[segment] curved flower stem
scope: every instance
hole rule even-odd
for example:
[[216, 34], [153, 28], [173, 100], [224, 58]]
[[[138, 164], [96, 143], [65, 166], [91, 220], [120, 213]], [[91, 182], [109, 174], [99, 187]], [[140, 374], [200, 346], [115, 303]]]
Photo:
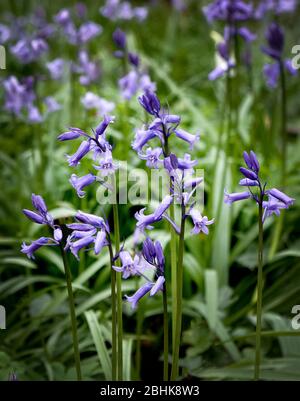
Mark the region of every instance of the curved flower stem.
[[[120, 382], [123, 378], [123, 347], [122, 343], [123, 339], [123, 332], [122, 309], [122, 278], [121, 273], [117, 272], [116, 274], [117, 294], [117, 332], [118, 354], [117, 352], [118, 379]], [[115, 202], [113, 205], [114, 235], [115, 239], [115, 253], [118, 254], [120, 250], [120, 238], [119, 223], [118, 206]], [[117, 260], [116, 264], [120, 263]]]
[[164, 323], [164, 372], [163, 379], [164, 381], [168, 381], [168, 315], [167, 296], [167, 286], [165, 281], [163, 291], [163, 303]]
[[260, 374], [261, 349], [261, 331], [262, 309], [262, 300], [263, 278], [263, 222], [262, 217], [263, 219], [263, 214], [262, 199], [260, 199], [259, 206], [259, 232], [258, 255], [258, 263], [257, 286], [257, 312], [256, 335], [256, 344], [255, 363], [254, 376], [254, 380], [259, 380]]
[[114, 382], [117, 378], [117, 322], [116, 301], [116, 272], [112, 267], [114, 262], [113, 261], [114, 258], [113, 253], [112, 245], [110, 239], [109, 240], [109, 246], [108, 244], [110, 258], [111, 270], [111, 288], [112, 310], [112, 379]]
[[184, 245], [185, 223], [185, 207], [182, 203], [181, 208], [181, 222], [179, 242], [178, 253], [177, 278], [177, 290], [176, 294], [177, 302], [176, 318], [175, 327], [175, 340], [173, 352], [172, 365], [171, 380], [176, 380], [178, 376], [179, 368], [179, 356], [181, 335], [182, 317], [182, 298], [183, 276], [183, 263]]
[[72, 334], [74, 353], [75, 364], [77, 376], [77, 380], [82, 380], [80, 361], [79, 345], [78, 343], [77, 326], [75, 308], [73, 292], [72, 287], [72, 280], [70, 268], [67, 259], [67, 257], [62, 244], [60, 244], [60, 249], [64, 267], [65, 272], [65, 276], [67, 287], [69, 304], [69, 308], [71, 321]]

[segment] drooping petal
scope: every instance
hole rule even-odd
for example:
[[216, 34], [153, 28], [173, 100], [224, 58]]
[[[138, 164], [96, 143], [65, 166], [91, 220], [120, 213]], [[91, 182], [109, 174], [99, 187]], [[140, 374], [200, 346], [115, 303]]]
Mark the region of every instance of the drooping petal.
[[104, 231], [98, 231], [97, 235], [96, 236], [94, 250], [95, 250], [95, 254], [98, 255], [102, 249], [106, 244], [107, 243], [106, 238], [106, 232]]
[[159, 276], [159, 277], [151, 289], [150, 294], [150, 296], [154, 296], [159, 290], [163, 291], [165, 280], [164, 276]]
[[132, 309], [135, 309], [139, 300], [149, 292], [153, 286], [153, 283], [146, 282], [142, 287], [141, 287], [131, 296], [127, 296], [125, 295], [127, 301], [131, 303]]
[[45, 220], [44, 219], [41, 215], [37, 213], [27, 209], [23, 209], [23, 213], [24, 213], [27, 218], [28, 216], [28, 218], [36, 223], [41, 224], [45, 224]]

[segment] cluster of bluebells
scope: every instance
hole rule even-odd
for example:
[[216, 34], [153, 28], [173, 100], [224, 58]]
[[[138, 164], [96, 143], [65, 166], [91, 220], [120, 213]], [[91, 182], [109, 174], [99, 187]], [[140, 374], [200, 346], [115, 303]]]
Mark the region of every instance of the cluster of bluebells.
[[143, 22], [147, 17], [148, 13], [148, 9], [144, 6], [134, 7], [129, 1], [117, 0], [106, 0], [105, 4], [99, 9], [100, 14], [109, 19], [113, 21], [122, 20], [130, 20], [135, 19], [140, 22]]
[[291, 13], [295, 11], [297, 6], [297, 0], [261, 0], [257, 6], [254, 11], [254, 18], [259, 19], [263, 18], [266, 14], [267, 12], [271, 12], [275, 14], [276, 15], [278, 15], [286, 13]]
[[3, 81], [5, 97], [5, 103], [4, 108], [15, 116], [30, 123], [39, 123], [43, 121], [47, 115], [60, 109], [60, 105], [53, 97], [49, 96], [43, 99], [44, 104], [46, 109], [44, 113], [40, 111], [36, 104], [36, 95], [34, 89], [34, 78], [30, 76], [19, 81], [17, 77], [13, 76], [10, 76]]
[[245, 45], [244, 53], [242, 55], [242, 60], [248, 67], [251, 63], [251, 43], [256, 39], [256, 35], [249, 30], [246, 26], [241, 25], [253, 18], [253, 9], [252, 5], [241, 0], [216, 0], [202, 9], [208, 22], [221, 21], [225, 22], [223, 41], [217, 45], [217, 53], [220, 59], [220, 61], [217, 66], [209, 75], [209, 80], [214, 80], [222, 76], [235, 67], [237, 60], [232, 59], [231, 54], [235, 42], [239, 37], [244, 41]]
[[95, 164], [93, 164], [94, 169], [98, 171], [99, 176], [89, 173], [83, 176], [79, 177], [75, 174], [71, 174], [70, 182], [76, 191], [79, 197], [84, 197], [85, 193], [83, 189], [97, 180], [103, 183], [104, 177], [113, 174], [117, 168], [117, 164], [113, 161], [112, 152], [112, 148], [106, 137], [106, 131], [109, 125], [114, 121], [113, 117], [107, 115], [93, 132], [91, 135], [78, 128], [70, 127], [68, 131], [63, 133], [58, 136], [58, 140], [63, 141], [67, 141], [82, 138], [83, 140], [77, 150], [73, 155], [67, 155], [69, 166], [74, 167], [78, 166], [83, 158], [91, 152], [93, 155], [93, 160]]
[[29, 219], [36, 223], [48, 226], [53, 232], [52, 237], [41, 237], [33, 241], [29, 244], [23, 243], [21, 248], [21, 252], [27, 255], [28, 258], [34, 259], [34, 253], [43, 246], [63, 246], [65, 251], [70, 250], [73, 255], [79, 260], [78, 252], [82, 249], [93, 249], [95, 254], [98, 255], [103, 248], [103, 247], [108, 245], [110, 240], [110, 232], [108, 223], [101, 217], [80, 211], [79, 210], [75, 216], [75, 222], [65, 226], [69, 234], [67, 236], [64, 240], [62, 229], [60, 225], [55, 224], [53, 217], [49, 213], [46, 204], [41, 196], [33, 194], [32, 197], [32, 203], [35, 209], [35, 212], [24, 208], [23, 212]]
[[79, 259], [78, 253], [81, 249], [85, 248], [86, 250], [93, 249], [96, 256], [100, 253], [104, 246], [108, 245], [110, 238], [110, 230], [108, 224], [102, 217], [80, 211], [79, 210], [75, 217], [76, 221], [75, 223], [67, 224], [67, 228], [73, 232], [68, 236], [66, 241], [65, 250], [70, 250], [75, 257]]
[[[217, 45], [217, 66], [209, 75], [209, 80], [214, 80], [224, 75], [235, 67], [237, 62], [231, 55], [235, 41], [240, 37], [244, 41], [245, 49], [241, 57], [241, 59], [248, 68], [251, 64], [251, 43], [256, 39], [256, 35], [249, 30], [244, 24], [248, 21], [253, 20], [260, 20], [264, 17], [266, 13], [271, 11], [276, 15], [288, 12], [293, 12], [296, 8], [296, 0], [268, 0], [260, 1], [255, 8], [252, 2], [246, 2], [242, 0], [216, 0], [203, 8], [204, 13], [209, 23], [216, 21], [223, 21], [225, 24], [223, 41]], [[275, 87], [277, 83], [280, 72], [281, 64], [290, 74], [295, 75], [296, 71], [292, 66], [291, 60], [283, 60], [284, 37], [284, 33], [277, 23], [272, 22], [268, 28], [266, 35], [268, 47], [263, 47], [263, 52], [269, 56], [276, 62], [265, 65], [264, 72], [268, 86]]]
[[0, 26], [0, 43], [9, 45], [8, 47], [12, 55], [22, 64], [28, 64], [37, 61], [47, 53], [49, 48], [47, 40], [53, 36], [55, 29], [52, 24], [47, 23], [44, 11], [42, 8], [38, 8], [35, 12], [28, 16], [24, 17], [18, 17], [11, 15], [7, 15], [8, 21], [8, 25], [2, 24]]
[[[121, 250], [118, 256], [121, 262], [121, 266], [113, 266], [113, 269], [122, 273], [123, 280], [133, 276], [139, 276], [145, 278], [145, 283], [131, 296], [125, 296], [127, 301], [131, 303], [132, 309], [136, 308], [138, 301], [148, 293], [152, 296], [160, 291], [164, 291], [164, 287], [165, 279], [164, 275], [165, 267], [165, 260], [162, 247], [159, 241], [153, 242], [148, 236], [143, 243], [142, 252], [137, 253], [133, 258], [128, 251]], [[154, 272], [154, 279], [150, 279], [147, 275], [151, 272], [153, 277], [153, 270]]]
[[244, 177], [244, 178], [240, 180], [239, 184], [244, 187], [248, 187], [248, 190], [236, 193], [227, 193], [225, 190], [225, 196], [224, 201], [228, 204], [243, 200], [250, 199], [254, 200], [258, 205], [261, 204], [264, 210], [263, 217], [263, 223], [266, 218], [274, 214], [278, 216], [281, 209], [287, 209], [293, 204], [294, 200], [276, 188], [268, 189], [266, 187], [266, 183], [263, 183], [259, 175], [260, 167], [257, 157], [253, 151], [250, 151], [250, 153], [244, 152], [244, 160], [247, 167], [240, 167], [240, 170]]
[[61, 228], [59, 226], [55, 225], [53, 217], [49, 213], [46, 205], [42, 197], [38, 195], [32, 194], [32, 204], [35, 210], [35, 211], [24, 209], [23, 208], [23, 212], [27, 218], [38, 224], [45, 225], [49, 227], [53, 233], [53, 237], [42, 237], [32, 242], [28, 246], [26, 243], [22, 243], [21, 252], [27, 255], [28, 258], [34, 259], [34, 252], [38, 250], [41, 247], [47, 245], [59, 245], [63, 237]]
[[[137, 227], [140, 231], [146, 228], [151, 228], [151, 224], [165, 218], [169, 221], [178, 234], [179, 229], [174, 221], [173, 222], [166, 212], [173, 202], [175, 202], [187, 208], [186, 217], [190, 215], [194, 224], [193, 235], [201, 231], [207, 234], [206, 225], [212, 224], [213, 220], [209, 221], [206, 216], [202, 217], [195, 207], [194, 203], [190, 202], [193, 194], [202, 182], [202, 177], [193, 177], [194, 167], [198, 164], [197, 160], [192, 160], [190, 153], [185, 153], [183, 157], [178, 157], [169, 151], [169, 142], [171, 137], [175, 135], [180, 140], [188, 144], [191, 150], [199, 139], [199, 135], [193, 135], [179, 127], [181, 120], [180, 116], [171, 114], [162, 108], [159, 100], [155, 93], [146, 91], [139, 99], [141, 105], [145, 110], [154, 119], [141, 129], [137, 130], [132, 146], [142, 160], [146, 160], [146, 165], [151, 168], [163, 167], [170, 177], [170, 194], [165, 197], [160, 205], [155, 212], [149, 215], [144, 216], [144, 209], [137, 213], [136, 217], [138, 221]], [[154, 140], [158, 140], [159, 146], [152, 148], [149, 143]]]
[[262, 51], [272, 59], [274, 63], [266, 64], [264, 67], [264, 72], [268, 86], [272, 88], [277, 86], [278, 79], [280, 75], [280, 69], [282, 68], [288, 71], [292, 75], [296, 75], [297, 71], [292, 65], [292, 60], [283, 58], [284, 44], [284, 31], [277, 23], [273, 22], [268, 28], [266, 35], [268, 46], [263, 47]]
[[80, 20], [84, 20], [77, 29], [72, 17], [71, 11], [68, 9], [62, 9], [54, 18], [56, 23], [69, 43], [79, 48], [78, 57], [76, 62], [70, 64], [62, 59], [56, 59], [47, 64], [47, 67], [53, 79], [60, 79], [63, 75], [66, 64], [75, 73], [79, 75], [79, 83], [85, 86], [99, 79], [101, 72], [99, 62], [92, 60], [91, 59], [85, 46], [93, 39], [99, 36], [102, 32], [102, 27], [94, 22], [86, 20], [87, 9], [85, 5], [80, 2], [77, 6], [77, 15]]
[[118, 49], [115, 53], [114, 53], [116, 57], [123, 59], [124, 65], [130, 65], [130, 70], [121, 78], [120, 78], [118, 83], [121, 94], [124, 99], [129, 100], [139, 92], [142, 92], [146, 90], [152, 91], [156, 91], [156, 86], [154, 82], [152, 82], [148, 74], [146, 73], [141, 65], [139, 56], [135, 53], [129, 51], [127, 47], [127, 41], [125, 32], [118, 28], [114, 31], [113, 35], [113, 39]]
[[[71, 11], [68, 9], [61, 9], [59, 13], [55, 15], [54, 20], [59, 28], [62, 30], [64, 36], [70, 44], [78, 46], [82, 46], [83, 44], [87, 44], [89, 41], [98, 36], [102, 33], [102, 27], [98, 24], [91, 21], [85, 21], [77, 28], [72, 18]], [[77, 15], [80, 20], [85, 20], [87, 11], [86, 7], [83, 3], [77, 4]]]
[[[102, 32], [102, 27], [94, 22], [87, 20], [87, 9], [83, 3], [78, 3], [73, 10], [63, 8], [53, 17], [53, 22], [49, 23], [42, 8], [38, 8], [31, 16], [16, 18], [12, 15], [7, 16], [8, 24], [0, 24], [0, 44], [5, 44], [15, 58], [22, 64], [26, 64], [41, 61], [43, 56], [48, 52], [51, 40], [65, 38], [67, 42], [79, 48], [76, 61], [71, 61], [58, 58], [42, 63], [47, 69], [51, 80], [61, 80], [68, 69], [78, 75], [80, 84], [86, 86], [98, 80], [101, 75], [100, 61], [91, 59], [86, 46], [91, 40], [99, 36]], [[19, 118], [29, 123], [41, 123], [48, 114], [60, 109], [59, 103], [51, 96], [41, 99], [39, 105], [36, 104], [36, 95], [34, 91], [33, 83], [45, 78], [44, 76], [27, 76], [20, 81], [13, 74], [3, 81], [5, 93], [5, 108]], [[98, 114], [102, 116], [111, 110], [111, 105], [103, 100], [97, 104]], [[75, 17], [80, 21], [78, 25], [74, 23]]]
[[[169, 195], [165, 196], [155, 210], [151, 213], [145, 214], [146, 207], [141, 209], [134, 215], [137, 220], [135, 234], [135, 242], [139, 242], [143, 234], [146, 238], [143, 244], [143, 257], [150, 265], [154, 265], [158, 274], [156, 283], [151, 282], [147, 282], [131, 297], [126, 298], [134, 307], [139, 299], [150, 291], [150, 295], [155, 294], [159, 288], [163, 290], [164, 278], [164, 269], [158, 267], [164, 265], [164, 260], [160, 245], [154, 243], [148, 238], [147, 231], [153, 229], [155, 224], [163, 219], [167, 220], [178, 235], [181, 230], [174, 220], [168, 215], [168, 210], [175, 201], [179, 203], [185, 210], [184, 219], [190, 217], [193, 224], [191, 234], [197, 234], [201, 233], [208, 234], [208, 226], [212, 224], [215, 220], [208, 220], [207, 216], [202, 216], [200, 212], [195, 206], [195, 202], [190, 202], [192, 195], [198, 186], [202, 181], [202, 177], [194, 178], [192, 176], [193, 168], [197, 165], [197, 161], [191, 159], [191, 155], [186, 153], [182, 159], [169, 152], [168, 142], [172, 134], [181, 140], [189, 144], [191, 149], [198, 140], [200, 135], [193, 135], [179, 128], [180, 120], [179, 116], [170, 114], [161, 108], [160, 101], [154, 92], [146, 91], [139, 99], [140, 104], [153, 119], [148, 125], [137, 131], [132, 146], [142, 160], [146, 160], [146, 165], [150, 168], [164, 168], [168, 174], [170, 179]], [[132, 271], [137, 271], [140, 275], [139, 263], [139, 259], [135, 258], [132, 262], [135, 268], [131, 267]], [[159, 142], [159, 146], [152, 148], [149, 143], [155, 139]]]

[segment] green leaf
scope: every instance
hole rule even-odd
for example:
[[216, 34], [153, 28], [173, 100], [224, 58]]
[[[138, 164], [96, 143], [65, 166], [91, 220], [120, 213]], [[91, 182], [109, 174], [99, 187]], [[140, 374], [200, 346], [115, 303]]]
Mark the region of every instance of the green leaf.
[[132, 348], [133, 342], [132, 337], [131, 339], [127, 339], [123, 340], [123, 380], [126, 381], [130, 381], [131, 379], [131, 372], [132, 352]]
[[207, 319], [210, 329], [214, 331], [216, 327], [218, 319], [218, 279], [217, 272], [213, 270], [205, 270], [205, 297], [207, 309]]
[[96, 314], [92, 311], [88, 311], [84, 313], [96, 348], [101, 367], [102, 367], [104, 375], [107, 380], [112, 380], [112, 369], [111, 362], [108, 351], [103, 338], [102, 331], [101, 327], [98, 321]]

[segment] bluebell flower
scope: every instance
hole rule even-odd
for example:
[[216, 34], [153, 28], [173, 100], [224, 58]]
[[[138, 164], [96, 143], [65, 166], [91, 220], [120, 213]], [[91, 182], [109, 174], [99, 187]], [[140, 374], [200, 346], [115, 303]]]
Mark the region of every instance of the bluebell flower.
[[158, 291], [163, 291], [164, 288], [165, 278], [164, 276], [159, 276], [157, 280], [153, 285], [150, 291], [150, 296], [154, 296]]
[[45, 64], [49, 72], [52, 79], [54, 80], [58, 80], [62, 78], [65, 69], [66, 63], [63, 59], [59, 58], [57, 58]]
[[28, 109], [32, 106], [36, 96], [33, 90], [33, 78], [29, 77], [21, 82], [14, 76], [10, 76], [3, 81], [3, 85], [5, 93], [5, 109], [20, 117], [23, 111]]
[[138, 130], [132, 145], [133, 149], [138, 151], [139, 153], [146, 144], [152, 139], [156, 137], [159, 139], [165, 157], [169, 156], [165, 153], [165, 146], [168, 139], [173, 133], [179, 138], [190, 144], [191, 149], [199, 139], [199, 135], [193, 135], [177, 127], [181, 120], [179, 116], [167, 113], [162, 108], [159, 99], [155, 93], [148, 90], [139, 98], [139, 102], [146, 112], [155, 117], [148, 125], [146, 130]]
[[185, 141], [190, 144], [190, 149], [192, 150], [195, 144], [195, 143], [199, 141], [200, 135], [198, 134], [195, 135], [191, 134], [184, 130], [177, 128], [174, 132], [177, 137]]
[[81, 249], [92, 246], [96, 255], [100, 253], [100, 252], [104, 246], [108, 245], [108, 240], [107, 236], [110, 231], [108, 225], [103, 218], [92, 214], [86, 213], [80, 211], [76, 214], [75, 218], [79, 223], [68, 224], [67, 227], [73, 232], [68, 236], [65, 250], [70, 249], [73, 255], [78, 259], [79, 259], [78, 253]]
[[86, 50], [81, 50], [78, 55], [78, 63], [74, 65], [74, 71], [79, 74], [80, 74], [79, 78], [79, 82], [83, 85], [86, 86], [98, 80], [100, 76], [101, 72], [99, 63], [95, 61], [90, 60], [89, 56]]
[[209, 229], [206, 227], [214, 223], [214, 219], [208, 220], [207, 216], [202, 216], [199, 210], [195, 209], [196, 208], [191, 208], [190, 212], [189, 210], [189, 215], [192, 219], [194, 226], [195, 227], [191, 230], [191, 234], [195, 235], [196, 234], [203, 233], [206, 235], [210, 234], [209, 233]]
[[[130, 297], [126, 296], [127, 301], [131, 303], [133, 309], [135, 309], [139, 300], [148, 293], [151, 293], [148, 295], [153, 296], [160, 291], [165, 291], [165, 279], [164, 275], [165, 261], [163, 250], [161, 245], [159, 241], [153, 242], [148, 236], [143, 243], [142, 255], [147, 265], [155, 269], [155, 281], [149, 280], [143, 273], [144, 269], [143, 265], [142, 260], [137, 258], [133, 260], [127, 252], [124, 256], [123, 254], [124, 262], [122, 263], [123, 269], [119, 267], [117, 271], [126, 271], [126, 278], [130, 275], [141, 275], [148, 281], [143, 285]], [[124, 268], [127, 267], [127, 270]]]
[[132, 148], [140, 153], [142, 153], [141, 152], [143, 148], [149, 141], [157, 136], [159, 136], [159, 132], [153, 130], [149, 130], [139, 129], [137, 130], [136, 131], [134, 140], [132, 143]]
[[90, 140], [86, 141], [83, 141], [80, 145], [76, 152], [72, 155], [71, 156], [67, 156], [67, 159], [69, 163], [69, 166], [77, 166], [80, 162], [83, 157], [90, 151]]
[[297, 70], [293, 68], [292, 64], [290, 59], [283, 59], [284, 43], [285, 38], [283, 29], [276, 23], [274, 22], [270, 24], [266, 33], [266, 38], [268, 43], [268, 47], [264, 46], [262, 49], [262, 51], [274, 60], [274, 63], [265, 65], [263, 70], [266, 78], [267, 84], [269, 87], [274, 88], [277, 86], [278, 79], [280, 75], [281, 68], [283, 68], [287, 71], [292, 75], [297, 75]]
[[[138, 66], [139, 68], [140, 61], [139, 57], [136, 53], [128, 52], [128, 59], [131, 65], [132, 65], [137, 68]], [[140, 87], [143, 88], [151, 88], [149, 87], [153, 84], [149, 81], [147, 84], [146, 81], [148, 78], [150, 81], [150, 77], [147, 75], [143, 74], [140, 79]], [[154, 89], [152, 88], [152, 90], [156, 90]]]
[[34, 241], [32, 241], [28, 246], [24, 241], [23, 244], [21, 246], [21, 252], [25, 254], [30, 259], [35, 259], [34, 253], [40, 248], [43, 246], [48, 245], [58, 245], [58, 244], [54, 239], [47, 237], [40, 237], [40, 238]]
[[101, 153], [97, 161], [98, 161], [98, 165], [94, 165], [93, 167], [101, 173], [99, 174], [103, 177], [114, 174], [114, 173], [118, 168], [117, 164], [113, 161], [113, 159], [112, 154], [110, 150], [106, 150], [105, 152]]
[[247, 20], [251, 18], [253, 13], [253, 9], [252, 5], [241, 0], [214, 0], [213, 2], [203, 8], [204, 15], [209, 23], [214, 22], [212, 21], [219, 20], [229, 22], [238, 22]]
[[294, 12], [297, 6], [297, 1], [295, 0], [261, 0], [257, 6], [254, 12], [254, 17], [257, 19], [262, 19], [268, 11], [269, 12], [273, 12], [277, 15], [284, 13], [287, 13]]
[[140, 22], [144, 21], [148, 15], [148, 11], [146, 7], [135, 7], [131, 5], [128, 1], [116, 0], [106, 0], [105, 4], [99, 9], [100, 13], [105, 17], [113, 21], [120, 20], [130, 20], [135, 19]]
[[98, 24], [95, 23], [91, 21], [87, 21], [81, 25], [78, 31], [78, 43], [81, 44], [89, 42], [90, 40], [99, 35], [102, 33], [102, 27]]
[[251, 195], [249, 191], [246, 191], [238, 193], [229, 193], [225, 191], [224, 203], [231, 204], [237, 201], [248, 199], [252, 196]]
[[106, 116], [114, 110], [115, 106], [116, 105], [112, 102], [100, 97], [92, 92], [89, 91], [81, 98], [81, 102], [85, 108], [85, 109], [89, 110], [93, 109], [97, 111], [97, 116], [104, 117]]
[[198, 161], [196, 160], [192, 160], [191, 155], [187, 153], [185, 153], [183, 158], [178, 158], [178, 168], [182, 170], [190, 170], [198, 164]]
[[294, 204], [295, 199], [290, 197], [276, 188], [273, 188], [269, 190], [268, 189], [267, 194], [272, 196], [274, 198], [283, 203], [288, 207]]
[[28, 122], [33, 123], [40, 123], [43, 121], [43, 117], [38, 108], [35, 106], [31, 104], [29, 105], [28, 106]]
[[30, 39], [29, 37], [24, 39], [20, 39], [16, 44], [11, 47], [11, 52], [21, 63], [26, 64], [30, 63], [36, 60], [48, 50], [48, 46], [45, 40], [38, 38]]
[[160, 157], [163, 153], [163, 152], [162, 148], [158, 147], [153, 149], [150, 147], [148, 148], [147, 148], [145, 153], [143, 153], [139, 152], [138, 154], [140, 158], [140, 159], [148, 161], [146, 163], [146, 165], [147, 167], [152, 168], [158, 168], [163, 165], [163, 161]]
[[137, 227], [141, 230], [147, 229], [151, 229], [153, 228], [151, 225], [159, 221], [163, 218], [166, 211], [170, 206], [173, 201], [173, 200], [172, 196], [168, 195], [163, 198], [163, 199], [161, 203], [153, 213], [148, 215], [144, 215], [144, 212], [146, 208], [141, 209], [140, 211], [135, 213], [135, 217], [137, 221]]
[[70, 11], [67, 9], [61, 9], [54, 17], [54, 21], [59, 24], [61, 25], [65, 25], [69, 23], [71, 20]]
[[235, 63], [233, 59], [231, 58], [228, 43], [225, 41], [220, 43], [217, 46], [217, 51], [221, 58], [221, 59], [225, 61], [221, 64], [217, 65], [217, 66], [214, 70], [210, 72], [208, 78], [212, 81], [217, 79], [223, 76], [228, 72], [235, 67]]
[[141, 96], [138, 99], [140, 103], [146, 111], [148, 113], [154, 116], [159, 117], [161, 108], [160, 102], [158, 98], [155, 93], [149, 91], [145, 91], [145, 93]]
[[85, 191], [84, 193], [83, 188], [91, 184], [96, 180], [96, 176], [90, 173], [86, 175], [78, 178], [76, 174], [72, 174], [70, 180], [70, 182], [76, 191], [79, 198], [80, 197], [81, 198], [85, 196]]
[[139, 300], [147, 294], [152, 289], [153, 285], [153, 283], [151, 282], [147, 282], [139, 288], [132, 296], [129, 296], [125, 295], [126, 300], [131, 304], [132, 309], [136, 309], [137, 305]]
[[10, 39], [11, 35], [11, 31], [8, 26], [4, 25], [5, 24], [0, 24], [0, 44], [4, 44]]
[[47, 115], [54, 112], [59, 110], [61, 109], [61, 105], [57, 102], [55, 98], [51, 96], [47, 96], [43, 101], [47, 108], [46, 113]]
[[119, 28], [117, 28], [113, 33], [113, 39], [115, 43], [120, 49], [124, 50], [126, 46], [126, 36], [125, 32], [124, 32]]
[[135, 255], [133, 259], [128, 251], [122, 251], [119, 253], [119, 257], [121, 262], [121, 267], [113, 265], [113, 269], [118, 272], [121, 272], [122, 274], [123, 279], [126, 279], [130, 277], [130, 276], [134, 276], [138, 275], [143, 272], [144, 268], [144, 267], [141, 263], [139, 255]]

